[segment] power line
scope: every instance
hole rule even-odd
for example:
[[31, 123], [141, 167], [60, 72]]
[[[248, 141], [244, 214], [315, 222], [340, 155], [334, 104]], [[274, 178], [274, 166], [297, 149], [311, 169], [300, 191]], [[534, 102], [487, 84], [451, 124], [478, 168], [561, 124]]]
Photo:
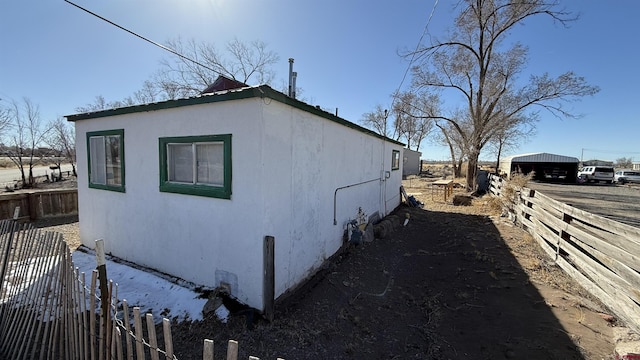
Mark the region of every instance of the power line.
[[176, 51], [161, 44], [157, 42], [151, 40], [147, 38], [113, 22], [95, 13], [72, 2], [68, 0], [63, 0], [81, 10], [86, 12], [93, 16], [98, 18], [120, 29], [141, 39], [164, 50], [168, 51], [177, 56], [181, 58], [191, 62], [204, 68], [219, 74], [219, 72], [199, 62], [181, 54]]
[[591, 149], [587, 148], [583, 148], [582, 151], [588, 151], [597, 153], [616, 154], [640, 154], [640, 152], [634, 151], [627, 151], [609, 150]]
[[[412, 53], [412, 55], [406, 70], [405, 71], [401, 81], [396, 91], [397, 94], [402, 87], [409, 71], [410, 70], [419, 48], [422, 41], [428, 30], [428, 27], [438, 4], [438, 0], [435, 0], [434, 4], [422, 34], [416, 45], [415, 49]], [[395, 95], [392, 101], [391, 108], [392, 110], [396, 99]]]

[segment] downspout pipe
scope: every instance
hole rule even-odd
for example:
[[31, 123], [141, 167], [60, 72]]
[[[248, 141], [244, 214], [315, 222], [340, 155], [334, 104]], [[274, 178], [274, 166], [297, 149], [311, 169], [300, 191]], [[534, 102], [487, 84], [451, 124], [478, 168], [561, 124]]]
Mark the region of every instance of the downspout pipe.
[[344, 186], [336, 188], [334, 192], [334, 205], [333, 203], [334, 217], [333, 222], [334, 226], [337, 225], [337, 195], [338, 191], [352, 187], [357, 186], [376, 181], [381, 181], [381, 179], [379, 178], [369, 180], [365, 181]]

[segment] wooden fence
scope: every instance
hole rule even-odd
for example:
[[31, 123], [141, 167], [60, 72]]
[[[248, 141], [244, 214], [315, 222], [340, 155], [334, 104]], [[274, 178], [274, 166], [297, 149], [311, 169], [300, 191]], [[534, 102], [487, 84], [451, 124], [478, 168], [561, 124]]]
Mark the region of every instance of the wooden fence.
[[[101, 254], [97, 256], [99, 268], [91, 273], [89, 282], [74, 266], [71, 253], [61, 234], [53, 232], [43, 232], [27, 224], [21, 224], [13, 220], [2, 220], [0, 224], [0, 359], [89, 359], [93, 360], [128, 359], [177, 360], [173, 348], [170, 321], [162, 318], [162, 335], [157, 337], [155, 323], [152, 313], [142, 315], [138, 306], [130, 309], [126, 301], [117, 300], [117, 284], [99, 278]], [[204, 339], [203, 360], [213, 360], [213, 340]], [[238, 342], [229, 340], [226, 359], [236, 360], [238, 356]]]
[[503, 196], [508, 193], [512, 201], [509, 209], [516, 222], [529, 232], [551, 258], [589, 292], [598, 298], [630, 328], [640, 333], [640, 228], [620, 223], [573, 207], [550, 198], [542, 193], [524, 187], [505, 191], [510, 186], [506, 181], [496, 176], [492, 176], [490, 190], [494, 196]]
[[0, 219], [4, 219], [13, 218], [15, 207], [20, 207], [19, 218], [25, 220], [34, 220], [49, 217], [78, 214], [78, 202], [77, 189], [55, 189], [57, 190], [38, 191], [0, 194]]

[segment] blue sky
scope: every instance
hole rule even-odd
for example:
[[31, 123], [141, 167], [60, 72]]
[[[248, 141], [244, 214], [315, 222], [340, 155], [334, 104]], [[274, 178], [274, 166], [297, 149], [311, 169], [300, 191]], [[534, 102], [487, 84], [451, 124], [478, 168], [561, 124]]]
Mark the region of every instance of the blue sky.
[[[73, 2], [161, 44], [172, 38], [210, 42], [222, 49], [233, 38], [246, 42], [261, 40], [280, 57], [273, 88], [280, 90], [286, 85], [290, 57], [295, 59], [294, 70], [298, 72], [297, 84], [305, 101], [329, 109], [337, 109], [341, 117], [356, 123], [377, 105], [390, 106], [390, 95], [401, 85], [408, 63], [397, 55], [398, 51], [415, 48], [434, 7], [434, 0], [403, 0], [393, 1], [349, 0], [304, 1], [284, 0], [116, 0], [102, 1], [78, 0]], [[634, 0], [599, 1], [593, 0], [565, 0], [566, 9], [580, 14], [581, 18], [566, 29], [545, 18], [530, 21], [516, 29], [508, 41], [520, 41], [530, 47], [527, 71], [534, 74], [548, 72], [555, 76], [571, 69], [602, 89], [597, 95], [569, 104], [573, 113], [582, 114], [580, 119], [560, 119], [542, 112], [535, 137], [510, 153], [546, 152], [570, 156], [611, 160], [626, 156], [640, 162], [640, 116], [638, 93], [640, 55], [640, 27], [636, 21], [640, 3]], [[92, 102], [100, 94], [108, 101], [120, 100], [132, 94], [159, 68], [159, 61], [170, 54], [78, 9], [62, 0], [3, 2], [0, 8], [0, 104], [26, 97], [39, 106], [44, 121], [75, 113], [75, 108]], [[441, 38], [452, 24], [454, 1], [438, 1], [427, 34]], [[447, 160], [447, 148], [424, 141], [421, 149], [424, 159]], [[406, 89], [411, 81], [408, 76], [401, 89]], [[492, 155], [484, 154], [481, 158], [492, 159]]]

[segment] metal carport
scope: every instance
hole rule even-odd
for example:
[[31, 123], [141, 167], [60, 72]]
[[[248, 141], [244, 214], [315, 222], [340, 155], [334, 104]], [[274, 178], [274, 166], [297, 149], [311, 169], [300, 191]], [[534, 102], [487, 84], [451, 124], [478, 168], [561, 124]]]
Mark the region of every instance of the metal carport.
[[576, 182], [576, 175], [578, 171], [579, 160], [574, 157], [545, 153], [529, 153], [531, 154], [512, 155], [501, 160], [499, 164], [499, 173], [509, 178], [515, 173], [527, 174], [534, 172], [533, 179], [541, 181], [558, 181], [572, 183]]

